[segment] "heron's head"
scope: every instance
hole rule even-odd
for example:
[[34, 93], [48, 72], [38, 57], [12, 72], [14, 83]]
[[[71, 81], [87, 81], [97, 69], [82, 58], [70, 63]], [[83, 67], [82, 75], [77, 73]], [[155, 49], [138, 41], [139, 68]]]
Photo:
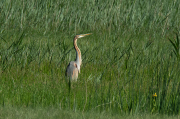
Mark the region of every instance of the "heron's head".
[[87, 33], [89, 34], [84, 34], [76, 35], [77, 38], [81, 38], [87, 36], [87, 35], [91, 35], [93, 33]]

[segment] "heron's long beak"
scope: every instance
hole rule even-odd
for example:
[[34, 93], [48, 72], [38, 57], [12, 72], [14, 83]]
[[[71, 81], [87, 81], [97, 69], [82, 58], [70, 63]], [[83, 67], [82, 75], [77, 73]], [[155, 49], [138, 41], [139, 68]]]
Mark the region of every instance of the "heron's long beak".
[[91, 33], [87, 33], [89, 34], [81, 34], [80, 33], [79, 38], [89, 35], [93, 34]]

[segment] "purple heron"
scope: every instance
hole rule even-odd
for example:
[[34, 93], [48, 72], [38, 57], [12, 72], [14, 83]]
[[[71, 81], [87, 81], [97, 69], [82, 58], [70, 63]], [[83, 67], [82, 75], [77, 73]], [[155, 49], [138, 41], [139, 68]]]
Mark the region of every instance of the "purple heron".
[[77, 45], [77, 40], [78, 38], [82, 38], [83, 37], [92, 34], [90, 33], [86, 34], [82, 34], [78, 35], [75, 36], [73, 41], [74, 47], [76, 51], [76, 60], [75, 61], [71, 61], [67, 67], [66, 71], [66, 75], [70, 80], [71, 81], [77, 81], [78, 75], [80, 72], [80, 67], [82, 63], [81, 54], [81, 52]]

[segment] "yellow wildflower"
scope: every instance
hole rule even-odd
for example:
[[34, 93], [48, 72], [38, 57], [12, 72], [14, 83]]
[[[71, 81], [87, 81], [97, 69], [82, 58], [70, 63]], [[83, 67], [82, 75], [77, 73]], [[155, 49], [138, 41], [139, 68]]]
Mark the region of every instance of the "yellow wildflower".
[[157, 96], [156, 92], [153, 96], [153, 97], [157, 97]]

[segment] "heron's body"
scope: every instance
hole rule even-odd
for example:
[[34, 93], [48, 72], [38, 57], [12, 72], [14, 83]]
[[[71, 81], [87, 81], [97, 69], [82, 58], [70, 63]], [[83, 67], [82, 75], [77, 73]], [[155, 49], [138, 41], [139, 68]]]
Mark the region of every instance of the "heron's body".
[[81, 54], [81, 52], [77, 45], [77, 39], [83, 37], [87, 35], [91, 35], [89, 34], [83, 34], [79, 35], [76, 35], [74, 38], [74, 44], [73, 42], [74, 46], [74, 47], [76, 51], [76, 60], [75, 61], [71, 61], [67, 67], [66, 71], [66, 75], [68, 78], [68, 80], [73, 81], [77, 81], [78, 75], [80, 72], [80, 67], [82, 63]]
[[77, 81], [79, 71], [78, 73], [77, 63], [76, 65], [75, 61], [71, 61], [68, 66], [66, 70], [66, 75], [71, 79], [69, 80]]

